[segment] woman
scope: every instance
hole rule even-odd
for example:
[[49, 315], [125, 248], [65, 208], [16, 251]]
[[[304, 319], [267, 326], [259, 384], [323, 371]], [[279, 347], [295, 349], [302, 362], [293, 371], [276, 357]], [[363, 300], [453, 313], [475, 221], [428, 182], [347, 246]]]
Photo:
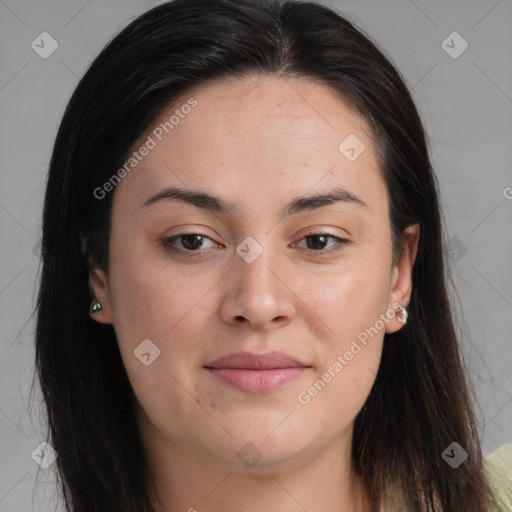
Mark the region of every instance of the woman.
[[447, 295], [438, 194], [421, 119], [400, 74], [368, 37], [333, 11], [312, 3], [245, 0], [178, 0], [160, 5], [136, 19], [106, 46], [80, 81], [63, 118], [51, 161], [43, 218], [43, 270], [38, 306], [37, 367], [48, 412], [50, 444], [55, 448], [66, 506], [74, 512], [219, 510], [460, 511], [508, 510], [511, 491], [501, 484], [512, 445], [506, 445], [484, 464], [470, 395]]

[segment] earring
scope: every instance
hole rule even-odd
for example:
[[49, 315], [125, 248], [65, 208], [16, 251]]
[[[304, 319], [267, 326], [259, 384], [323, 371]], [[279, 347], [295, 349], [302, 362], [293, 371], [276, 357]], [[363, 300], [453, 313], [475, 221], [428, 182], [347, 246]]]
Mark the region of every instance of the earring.
[[408, 312], [406, 307], [402, 305], [400, 305], [397, 318], [399, 322], [403, 323], [401, 324], [406, 324], [408, 317]]
[[94, 299], [90, 306], [90, 313], [93, 314], [94, 314], [102, 310], [102, 306], [100, 302]]

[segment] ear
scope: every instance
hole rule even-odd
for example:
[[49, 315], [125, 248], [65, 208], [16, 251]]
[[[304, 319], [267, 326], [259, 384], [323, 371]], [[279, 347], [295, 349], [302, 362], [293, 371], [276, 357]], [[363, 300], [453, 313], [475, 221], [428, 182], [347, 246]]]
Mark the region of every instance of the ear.
[[[408, 306], [412, 291], [412, 272], [417, 253], [420, 233], [420, 228], [419, 224], [414, 224], [405, 229], [405, 233], [406, 237], [404, 250], [400, 259], [393, 267], [392, 273], [391, 288], [388, 304], [388, 309], [393, 310], [397, 313], [398, 311], [397, 305]], [[385, 333], [394, 333], [404, 326], [397, 318], [396, 314], [386, 325]]]
[[91, 303], [98, 301], [103, 308], [95, 313], [89, 313], [92, 319], [100, 323], [108, 324], [112, 324], [112, 316], [108, 280], [106, 272], [92, 265], [87, 253], [87, 239], [80, 231], [80, 237], [81, 251], [83, 255], [87, 260], [89, 271], [88, 287], [91, 295]]
[[97, 268], [92, 268], [89, 273], [89, 279], [88, 283], [91, 296], [93, 297], [92, 301], [99, 301], [102, 307], [103, 308], [95, 313], [90, 313], [91, 318], [99, 323], [112, 324], [112, 314], [109, 291], [108, 279], [105, 272]]

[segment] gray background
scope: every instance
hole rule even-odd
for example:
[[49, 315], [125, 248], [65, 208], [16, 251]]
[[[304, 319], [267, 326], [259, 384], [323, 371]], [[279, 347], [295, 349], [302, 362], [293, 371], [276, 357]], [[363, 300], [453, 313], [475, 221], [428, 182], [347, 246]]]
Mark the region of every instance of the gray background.
[[[512, 64], [512, 0], [465, 0], [451, 1], [402, 0], [332, 1], [321, 2], [338, 10], [377, 40], [393, 59], [409, 83], [431, 139], [433, 163], [440, 182], [454, 281], [460, 300], [458, 308], [466, 356], [480, 404], [479, 417], [485, 456], [512, 438], [512, 338], [510, 333], [512, 313]], [[33, 372], [33, 314], [38, 276], [40, 221], [46, 174], [52, 144], [68, 98], [91, 60], [113, 35], [141, 12], [161, 2], [145, 0], [71, 1], [0, 0], [0, 180], [0, 263], [0, 508], [1, 512], [54, 509], [55, 497], [52, 468], [42, 470], [30, 455], [44, 439], [38, 386], [34, 403], [29, 398]], [[42, 32], [47, 32], [59, 43], [56, 51], [44, 60], [30, 46]], [[453, 59], [463, 47], [461, 38], [450, 36], [456, 30], [469, 45], [465, 52]]]

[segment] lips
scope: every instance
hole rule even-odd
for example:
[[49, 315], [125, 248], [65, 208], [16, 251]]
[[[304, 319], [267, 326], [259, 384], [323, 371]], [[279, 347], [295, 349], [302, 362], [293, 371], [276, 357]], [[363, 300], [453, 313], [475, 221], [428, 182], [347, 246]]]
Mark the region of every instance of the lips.
[[268, 353], [259, 354], [244, 352], [235, 353], [222, 357], [207, 365], [208, 368], [225, 368], [255, 370], [288, 368], [299, 367], [305, 367], [308, 366], [285, 353], [277, 351], [267, 352]]
[[293, 381], [311, 367], [283, 352], [274, 351], [260, 354], [245, 352], [239, 352], [222, 357], [204, 366], [208, 371], [225, 383], [239, 390], [251, 393], [266, 393], [277, 389], [289, 382]]

